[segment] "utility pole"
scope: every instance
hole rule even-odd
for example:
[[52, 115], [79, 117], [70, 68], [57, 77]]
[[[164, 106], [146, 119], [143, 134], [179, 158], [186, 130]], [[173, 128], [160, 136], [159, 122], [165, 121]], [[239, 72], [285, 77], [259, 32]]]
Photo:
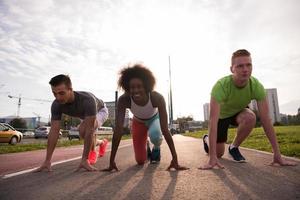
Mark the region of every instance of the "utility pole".
[[21, 101], [21, 94], [19, 94], [19, 97], [14, 96], [10, 95], [7, 96], [10, 98], [17, 98], [18, 100], [17, 116], [18, 117], [20, 117], [20, 113]]
[[171, 111], [170, 107], [171, 109], [170, 102], [170, 95], [168, 91], [168, 106], [169, 120], [169, 126], [171, 123], [171, 117], [170, 116]]
[[170, 103], [169, 107], [170, 105], [169, 112], [170, 110], [169, 117], [169, 124], [172, 125], [173, 123], [173, 108], [172, 95], [172, 91], [171, 76], [171, 66], [170, 55], [169, 58], [169, 95]]

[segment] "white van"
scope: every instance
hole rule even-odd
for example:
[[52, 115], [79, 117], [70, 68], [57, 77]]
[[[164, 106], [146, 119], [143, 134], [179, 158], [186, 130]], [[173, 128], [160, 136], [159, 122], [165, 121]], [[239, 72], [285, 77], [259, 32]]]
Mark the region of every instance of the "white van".
[[113, 133], [113, 128], [111, 127], [105, 127], [103, 126], [99, 128], [98, 129], [96, 133], [96, 134], [101, 135], [112, 135]]

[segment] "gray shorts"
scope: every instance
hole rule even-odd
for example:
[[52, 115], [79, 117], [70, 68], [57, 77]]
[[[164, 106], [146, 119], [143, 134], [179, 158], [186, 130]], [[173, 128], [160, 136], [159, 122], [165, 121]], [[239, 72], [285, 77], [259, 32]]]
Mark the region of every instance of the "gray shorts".
[[98, 123], [98, 127], [99, 129], [108, 118], [109, 115], [107, 107], [104, 105], [104, 107], [100, 109], [98, 113], [96, 115], [96, 119]]

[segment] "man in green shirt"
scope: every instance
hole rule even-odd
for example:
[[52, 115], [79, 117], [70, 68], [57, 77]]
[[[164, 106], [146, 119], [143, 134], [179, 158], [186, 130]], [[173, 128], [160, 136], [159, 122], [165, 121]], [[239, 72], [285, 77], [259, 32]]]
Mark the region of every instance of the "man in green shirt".
[[242, 142], [246, 139], [256, 124], [256, 115], [247, 107], [251, 100], [255, 99], [257, 102], [259, 114], [263, 127], [272, 147], [274, 154], [272, 164], [278, 164], [282, 166], [291, 165], [295, 165], [295, 163], [284, 160], [281, 156], [275, 132], [269, 116], [269, 110], [264, 87], [257, 79], [251, 76], [252, 70], [252, 62], [250, 53], [246, 50], [242, 49], [233, 53], [230, 68], [232, 73], [233, 74], [220, 79], [214, 86], [211, 93], [210, 108], [210, 112], [209, 135], [205, 135], [203, 138], [204, 146], [205, 151], [209, 154], [209, 159], [208, 163], [200, 168], [203, 169], [210, 169], [216, 166], [220, 168], [224, 168], [217, 159], [223, 156], [225, 149], [225, 143], [227, 140], [227, 134], [229, 125], [237, 126], [237, 133], [233, 142], [229, 147], [229, 153], [235, 162], [245, 162], [245, 159], [240, 152], [238, 148]]

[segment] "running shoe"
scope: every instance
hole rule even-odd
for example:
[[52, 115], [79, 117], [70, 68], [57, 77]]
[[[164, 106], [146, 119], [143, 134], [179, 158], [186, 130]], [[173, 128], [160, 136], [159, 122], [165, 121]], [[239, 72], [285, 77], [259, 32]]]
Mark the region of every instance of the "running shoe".
[[88, 156], [88, 160], [91, 165], [92, 165], [96, 164], [97, 160], [97, 152], [95, 151], [90, 151]]
[[151, 151], [149, 141], [147, 141], [147, 159], [151, 161], [152, 152]]
[[208, 138], [208, 134], [205, 134], [202, 139], [203, 139], [204, 152], [205, 151], [207, 153], [209, 153], [209, 147], [206, 141], [206, 138]]
[[108, 143], [108, 140], [107, 139], [103, 139], [103, 141], [99, 148], [99, 157], [103, 157], [104, 156], [106, 152], [106, 148]]
[[238, 148], [239, 147], [230, 148], [230, 145], [228, 149], [229, 151], [229, 153], [235, 162], [246, 162], [246, 160], [241, 154]]
[[160, 152], [160, 148], [153, 148], [152, 150], [151, 159], [151, 163], [153, 163], [160, 162], [161, 157]]

